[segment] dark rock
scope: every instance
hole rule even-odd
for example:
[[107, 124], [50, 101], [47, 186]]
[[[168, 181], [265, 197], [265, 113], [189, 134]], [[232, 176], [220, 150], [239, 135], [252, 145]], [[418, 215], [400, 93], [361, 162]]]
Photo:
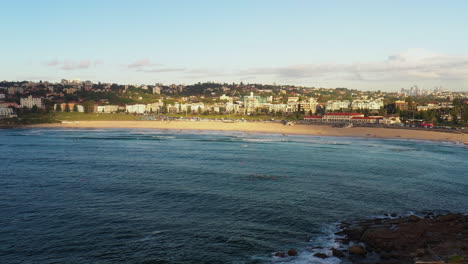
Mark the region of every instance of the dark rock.
[[367, 252], [365, 248], [363, 246], [359, 245], [353, 245], [348, 248], [349, 253], [353, 255], [358, 255], [363, 256], [367, 254]]
[[454, 221], [460, 218], [463, 215], [455, 214], [447, 214], [449, 215], [444, 215], [437, 217], [438, 220], [442, 222]]
[[317, 257], [323, 259], [328, 258], [328, 256], [326, 254], [322, 253], [317, 253], [312, 256]]
[[349, 239], [354, 240], [359, 240], [364, 232], [367, 228], [367, 225], [364, 225], [354, 224], [350, 226], [344, 231], [344, 232]]
[[398, 215], [395, 213], [391, 213], [390, 216], [392, 217], [396, 217]]
[[289, 250], [288, 250], [287, 254], [290, 256], [296, 256], [298, 253], [296, 249], [291, 249]]
[[345, 257], [344, 253], [340, 250], [333, 248], [332, 249], [332, 255], [336, 257], [343, 258], [341, 257]]
[[411, 215], [408, 217], [409, 221], [413, 222], [417, 222], [417, 221], [421, 220], [421, 218], [415, 215]]

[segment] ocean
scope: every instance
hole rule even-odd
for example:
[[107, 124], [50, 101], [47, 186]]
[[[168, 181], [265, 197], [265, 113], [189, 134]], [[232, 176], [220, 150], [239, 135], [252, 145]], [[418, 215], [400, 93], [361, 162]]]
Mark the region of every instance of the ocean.
[[[273, 263], [340, 263], [337, 258], [320, 259], [313, 257], [313, 252], [327, 252], [333, 245], [337, 222], [374, 217], [393, 212], [400, 214], [431, 212], [468, 212], [468, 147], [451, 143], [429, 142], [409, 140], [369, 139], [228, 132], [130, 129], [37, 129], [0, 130], [0, 263]], [[295, 248], [300, 252], [297, 257], [277, 258], [273, 253]]]

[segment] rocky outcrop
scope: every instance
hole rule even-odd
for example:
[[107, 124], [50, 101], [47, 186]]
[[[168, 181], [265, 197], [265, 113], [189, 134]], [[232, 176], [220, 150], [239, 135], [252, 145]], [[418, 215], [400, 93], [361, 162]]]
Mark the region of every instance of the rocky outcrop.
[[[372, 262], [385, 264], [396, 263], [413, 263], [416, 261], [448, 261], [450, 258], [457, 257], [468, 259], [468, 215], [458, 214], [436, 215], [428, 213], [422, 217], [414, 215], [396, 218], [396, 215], [391, 214], [392, 217], [366, 220], [350, 223], [346, 223], [342, 224], [342, 231], [337, 234], [346, 236], [340, 242], [344, 244], [354, 243], [348, 248], [349, 256], [353, 263], [368, 262], [366, 259], [372, 257], [378, 259]], [[334, 256], [343, 258], [345, 254], [339, 256], [332, 250]], [[365, 247], [361, 246], [355, 243], [360, 243], [365, 245]], [[372, 251], [372, 254], [365, 254]]]

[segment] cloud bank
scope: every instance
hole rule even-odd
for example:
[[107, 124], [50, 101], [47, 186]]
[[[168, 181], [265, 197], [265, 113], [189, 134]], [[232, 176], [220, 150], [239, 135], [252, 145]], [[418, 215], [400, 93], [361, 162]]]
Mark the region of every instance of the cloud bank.
[[313, 78], [326, 79], [349, 80], [372, 81], [386, 81], [409, 80], [434, 79], [457, 80], [464, 80], [468, 78], [468, 55], [457, 56], [435, 53], [421, 49], [417, 49], [390, 56], [385, 60], [373, 62], [364, 62], [349, 64], [307, 64], [293, 65], [281, 67], [268, 67], [252, 68], [240, 71], [239, 75], [244, 76], [269, 75], [283, 79]]

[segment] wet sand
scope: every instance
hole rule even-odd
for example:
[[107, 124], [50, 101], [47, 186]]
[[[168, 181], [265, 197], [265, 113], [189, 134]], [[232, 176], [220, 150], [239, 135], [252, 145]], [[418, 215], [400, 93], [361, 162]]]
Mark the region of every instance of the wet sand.
[[383, 138], [425, 140], [434, 141], [457, 142], [462, 142], [468, 145], [468, 138], [466, 134], [423, 130], [399, 129], [362, 127], [344, 128], [334, 128], [330, 126], [320, 125], [310, 125], [296, 124], [291, 126], [278, 123], [256, 122], [240, 122], [230, 123], [218, 121], [81, 121], [57, 124], [48, 124], [32, 125], [27, 127], [54, 127], [77, 128], [134, 128], [157, 129], [186, 130], [207, 130], [248, 132], [305, 135], [352, 137]]

